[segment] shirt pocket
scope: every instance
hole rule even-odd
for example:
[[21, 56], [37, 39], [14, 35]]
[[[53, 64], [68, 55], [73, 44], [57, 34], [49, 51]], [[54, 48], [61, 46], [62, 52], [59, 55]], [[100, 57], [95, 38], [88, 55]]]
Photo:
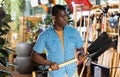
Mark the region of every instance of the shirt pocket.
[[52, 52], [51, 53], [56, 51], [56, 45], [57, 47], [56, 42], [56, 40], [50, 40], [46, 42], [46, 48], [48, 52]]

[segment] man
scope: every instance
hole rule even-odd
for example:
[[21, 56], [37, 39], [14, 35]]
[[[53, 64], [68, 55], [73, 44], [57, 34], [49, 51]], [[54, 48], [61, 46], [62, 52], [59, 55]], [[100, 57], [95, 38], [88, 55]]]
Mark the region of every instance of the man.
[[[50, 67], [52, 71], [49, 71], [48, 76], [49, 77], [77, 77], [77, 66], [75, 62], [67, 65], [63, 67], [59, 68], [58, 64], [65, 62], [74, 58], [75, 57], [74, 52], [75, 54], [75, 48], [78, 51], [80, 51], [83, 45], [83, 44], [82, 40], [78, 31], [72, 27], [68, 25], [67, 26], [68, 19], [68, 15], [67, 15], [65, 7], [61, 5], [55, 5], [52, 9], [52, 14], [53, 26], [48, 28], [47, 30], [41, 33], [40, 34], [38, 37], [37, 41], [34, 47], [33, 48], [34, 51], [32, 55], [32, 58], [34, 62], [38, 62], [37, 63], [46, 65]], [[45, 48], [47, 53], [46, 52], [47, 59], [45, 59], [40, 55]]]

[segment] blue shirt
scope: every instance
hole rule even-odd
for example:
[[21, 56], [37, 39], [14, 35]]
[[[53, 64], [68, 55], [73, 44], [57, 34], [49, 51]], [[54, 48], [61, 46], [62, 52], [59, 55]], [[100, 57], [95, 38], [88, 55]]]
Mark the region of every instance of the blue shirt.
[[[79, 32], [74, 28], [70, 26], [66, 25], [64, 29], [64, 35], [63, 33], [64, 41], [64, 52], [62, 49], [62, 44], [58, 36], [53, 27], [48, 28], [47, 30], [41, 33], [40, 34], [38, 37], [37, 41], [34, 47], [33, 46], [33, 50], [39, 53], [42, 53], [45, 48], [47, 52], [47, 54], [46, 55], [48, 60], [49, 60], [58, 64], [65, 62], [74, 58], [75, 57], [74, 53], [75, 55], [75, 49], [77, 48], [81, 48], [83, 46], [83, 42], [81, 37], [80, 36]], [[64, 75], [67, 71], [68, 76], [71, 77], [72, 75], [75, 71], [77, 67], [75, 61], [74, 63], [67, 65], [63, 67], [58, 70], [56, 70], [48, 73], [53, 77], [64, 77]]]

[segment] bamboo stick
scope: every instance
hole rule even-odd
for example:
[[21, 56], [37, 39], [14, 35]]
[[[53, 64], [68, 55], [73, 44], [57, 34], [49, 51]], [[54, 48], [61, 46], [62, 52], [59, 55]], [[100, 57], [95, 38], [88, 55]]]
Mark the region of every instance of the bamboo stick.
[[90, 17], [88, 15], [88, 22], [86, 32], [85, 45], [84, 50], [86, 55], [88, 52], [87, 53], [88, 41], [89, 31], [90, 21]]
[[119, 34], [120, 30], [120, 19], [119, 17], [119, 21], [118, 30], [118, 39], [117, 48], [117, 52], [120, 52], [120, 32]]
[[97, 23], [96, 20], [97, 22], [96, 17], [95, 15], [94, 18], [92, 26], [92, 40], [94, 41], [96, 38], [96, 28], [95, 27]]
[[[88, 16], [88, 21], [86, 33], [85, 44], [84, 48], [85, 54], [89, 53], [87, 52], [88, 42], [89, 31], [90, 21], [90, 16]], [[87, 58], [83, 64], [82, 70], [80, 74], [80, 77], [82, 77], [82, 75], [84, 71], [86, 64], [89, 58]]]
[[[113, 65], [113, 67], [119, 67], [118, 66], [119, 62], [118, 58], [119, 60], [119, 53], [116, 52], [114, 56]], [[111, 77], [115, 77], [116, 71], [116, 70], [117, 69], [113, 68], [112, 71]]]
[[[112, 68], [113, 66], [115, 53], [114, 51], [112, 54], [111, 64], [110, 64]], [[112, 74], [113, 70], [111, 68], [110, 73], [110, 77], [112, 77], [113, 73]]]
[[82, 30], [81, 32], [82, 22], [82, 10], [81, 12], [80, 21], [79, 25], [80, 23], [79, 28], [80, 26], [80, 33], [82, 37]]
[[102, 54], [102, 55], [98, 57], [98, 64], [102, 65], [103, 58], [104, 54]]
[[115, 77], [119, 77], [120, 75], [120, 67], [119, 69], [120, 65], [120, 52], [119, 55], [119, 60], [118, 58], [119, 61], [118, 68], [115, 69], [117, 70], [115, 76]]
[[76, 6], [74, 2], [72, 2], [73, 10], [74, 22], [74, 26], [76, 29], [77, 25], [77, 19], [76, 10]]
[[104, 17], [104, 32], [106, 32], [106, 14]]
[[107, 66], [108, 62], [108, 57], [109, 59], [108, 54], [110, 52], [105, 51], [104, 54], [103, 60], [103, 64], [102, 65], [107, 67], [108, 65]]
[[[116, 67], [119, 67], [120, 65], [120, 52], [119, 54], [120, 50], [120, 32], [119, 34], [120, 30], [120, 19], [119, 17], [119, 21], [118, 24], [119, 22], [118, 27], [118, 37], [117, 50], [117, 59], [115, 61], [117, 62], [114, 62], [114, 65], [117, 64]], [[114, 69], [112, 70], [116, 70], [112, 72], [112, 77], [114, 74], [114, 77], [119, 77], [120, 75], [119, 73], [120, 71], [119, 69]], [[120, 9], [120, 4], [119, 7]]]
[[106, 15], [104, 15], [103, 18], [101, 30], [101, 32], [106, 32]]
[[86, 30], [83, 34], [83, 40], [84, 38], [86, 42], [87, 29], [86, 24], [86, 19], [84, 15], [84, 23], [83, 21], [84, 25], [82, 26], [86, 28]]
[[79, 77], [82, 77], [86, 64], [89, 59], [88, 57], [84, 62], [83, 65], [81, 72]]

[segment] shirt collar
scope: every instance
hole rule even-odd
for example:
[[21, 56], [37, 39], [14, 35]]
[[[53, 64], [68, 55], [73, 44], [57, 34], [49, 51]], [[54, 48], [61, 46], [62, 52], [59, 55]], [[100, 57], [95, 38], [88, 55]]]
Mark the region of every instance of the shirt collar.
[[[53, 24], [51, 27], [51, 30], [55, 29], [54, 28]], [[66, 29], [66, 27], [69, 25], [67, 25], [63, 28]]]

